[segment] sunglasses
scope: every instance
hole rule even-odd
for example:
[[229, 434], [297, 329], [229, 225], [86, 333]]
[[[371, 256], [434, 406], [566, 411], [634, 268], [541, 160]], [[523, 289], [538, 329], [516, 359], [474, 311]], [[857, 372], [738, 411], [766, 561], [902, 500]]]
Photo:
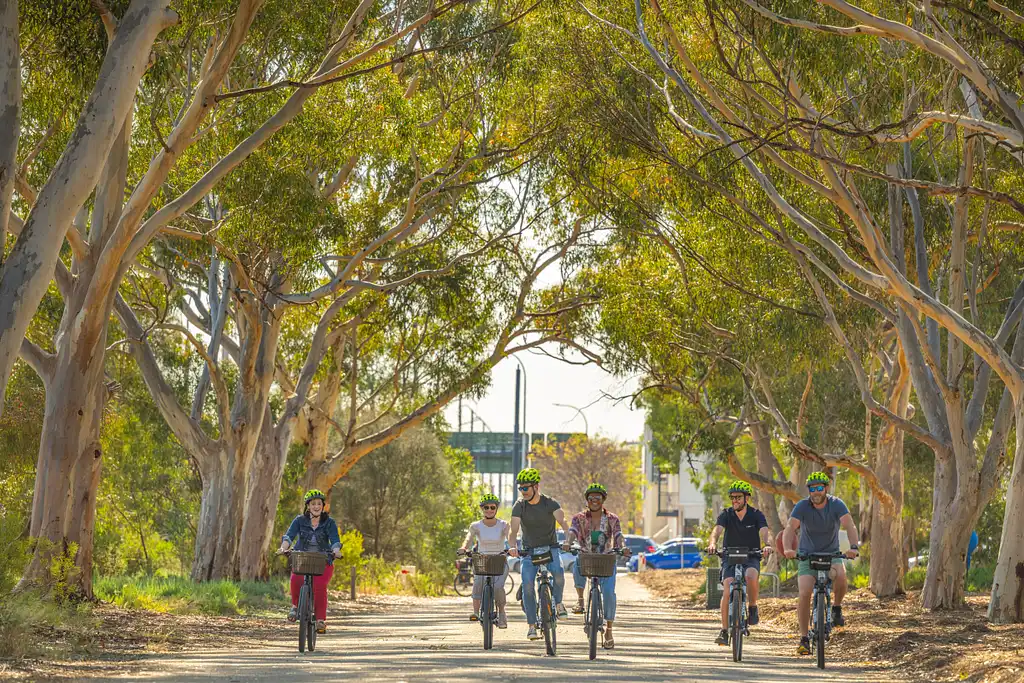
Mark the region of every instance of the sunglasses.
[[526, 492], [530, 490], [535, 485], [530, 485], [522, 486], [518, 486], [518, 490], [522, 492]]
[[485, 506], [480, 506], [483, 510], [488, 511], [493, 511], [497, 510], [497, 506], [495, 505], [483, 505]]
[[603, 495], [598, 494], [594, 494], [587, 497], [587, 500], [591, 502], [596, 502], [603, 501], [604, 499]]
[[735, 495], [730, 495], [731, 500], [741, 501], [745, 499], [745, 494], [739, 494]]
[[825, 485], [816, 485], [812, 486], [808, 486], [808, 490], [811, 492], [820, 492], [824, 491], [825, 487]]

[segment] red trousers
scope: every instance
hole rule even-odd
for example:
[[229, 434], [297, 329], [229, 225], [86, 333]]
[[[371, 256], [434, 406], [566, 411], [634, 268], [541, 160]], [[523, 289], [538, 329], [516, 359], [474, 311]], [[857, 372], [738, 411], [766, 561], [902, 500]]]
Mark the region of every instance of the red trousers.
[[[314, 612], [316, 620], [325, 620], [326, 616], [327, 602], [327, 589], [333, 573], [333, 565], [327, 565], [323, 575], [313, 577]], [[291, 578], [291, 597], [293, 606], [298, 606], [299, 595], [304, 582], [304, 576], [292, 573]]]

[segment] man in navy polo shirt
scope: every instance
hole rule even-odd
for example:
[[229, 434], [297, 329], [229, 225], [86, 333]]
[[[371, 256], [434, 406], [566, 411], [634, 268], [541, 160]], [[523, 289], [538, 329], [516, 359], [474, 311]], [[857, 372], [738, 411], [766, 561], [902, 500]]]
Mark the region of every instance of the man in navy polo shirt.
[[[764, 557], [771, 553], [771, 533], [763, 513], [747, 504], [753, 490], [750, 484], [737, 479], [730, 485], [729, 492], [731, 506], [721, 513], [711, 534], [707, 551], [710, 555], [718, 551], [718, 539], [725, 533], [724, 548], [744, 548], [755, 550], [761, 547]], [[747, 624], [753, 626], [759, 622], [757, 602], [758, 598], [760, 561], [748, 558], [743, 564], [749, 604]], [[728, 601], [734, 574], [734, 566], [724, 563], [722, 572], [723, 580], [723, 592], [721, 604], [722, 629], [715, 643], [725, 646], [729, 644], [728, 617]]]

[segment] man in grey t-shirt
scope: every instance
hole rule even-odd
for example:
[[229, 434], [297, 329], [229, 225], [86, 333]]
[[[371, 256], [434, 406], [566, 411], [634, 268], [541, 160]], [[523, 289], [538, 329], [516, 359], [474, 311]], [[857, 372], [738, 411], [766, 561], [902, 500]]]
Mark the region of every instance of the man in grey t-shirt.
[[[540, 639], [537, 629], [538, 612], [535, 580], [538, 569], [531, 560], [531, 551], [552, 550], [553, 559], [546, 566], [553, 579], [552, 591], [558, 617], [568, 615], [562, 603], [564, 586], [564, 571], [559, 553], [555, 526], [556, 522], [568, 533], [569, 529], [562, 509], [557, 501], [540, 493], [540, 474], [535, 468], [527, 468], [517, 474], [517, 485], [522, 498], [514, 504], [511, 513], [510, 542], [510, 555], [517, 557], [519, 553], [515, 546], [515, 540], [521, 528], [523, 537], [523, 557], [520, 568], [522, 578], [523, 598], [523, 608], [529, 624], [527, 637], [532, 640]], [[563, 549], [568, 550], [568, 544], [563, 544]]]
[[[829, 495], [830, 479], [825, 472], [813, 472], [807, 479], [809, 497], [798, 502], [794, 507], [784, 533], [783, 544], [787, 558], [796, 558], [796, 533], [800, 531], [799, 554], [830, 554], [839, 552], [839, 528], [846, 530], [852, 548], [845, 554], [850, 560], [858, 557], [858, 531], [847, 506], [842, 500]], [[817, 572], [812, 571], [808, 560], [800, 560], [798, 567], [798, 584], [799, 590], [798, 621], [801, 638], [797, 654], [811, 654], [808, 632], [810, 617], [810, 603]], [[832, 610], [834, 626], [845, 626], [841, 605], [847, 590], [848, 584], [843, 559], [835, 558], [830, 573], [833, 582], [834, 602]]]

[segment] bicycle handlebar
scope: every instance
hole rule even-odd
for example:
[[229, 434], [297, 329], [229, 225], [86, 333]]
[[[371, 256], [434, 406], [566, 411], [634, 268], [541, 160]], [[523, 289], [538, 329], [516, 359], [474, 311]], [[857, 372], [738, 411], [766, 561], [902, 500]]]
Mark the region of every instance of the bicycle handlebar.
[[841, 551], [837, 552], [831, 553], [823, 553], [797, 554], [795, 559], [802, 561], [804, 560], [808, 560], [812, 557], [828, 557], [832, 559], [847, 559], [845, 553]]
[[724, 560], [730, 555], [741, 554], [745, 553], [752, 558], [763, 559], [763, 551], [759, 549], [755, 550], [745, 549], [723, 549], [712, 553], [705, 552], [706, 555], [714, 555]]
[[[577, 544], [578, 543], [573, 543], [567, 551], [574, 555], [578, 555], [582, 551], [582, 547]], [[627, 549], [625, 546], [620, 548], [614, 548], [609, 552], [598, 553], [600, 554], [607, 554], [624, 555]]]
[[482, 555], [508, 555], [509, 550], [507, 549], [501, 551], [497, 553], [482, 553], [476, 550], [459, 548], [456, 551], [457, 556], [462, 557], [470, 557]]

